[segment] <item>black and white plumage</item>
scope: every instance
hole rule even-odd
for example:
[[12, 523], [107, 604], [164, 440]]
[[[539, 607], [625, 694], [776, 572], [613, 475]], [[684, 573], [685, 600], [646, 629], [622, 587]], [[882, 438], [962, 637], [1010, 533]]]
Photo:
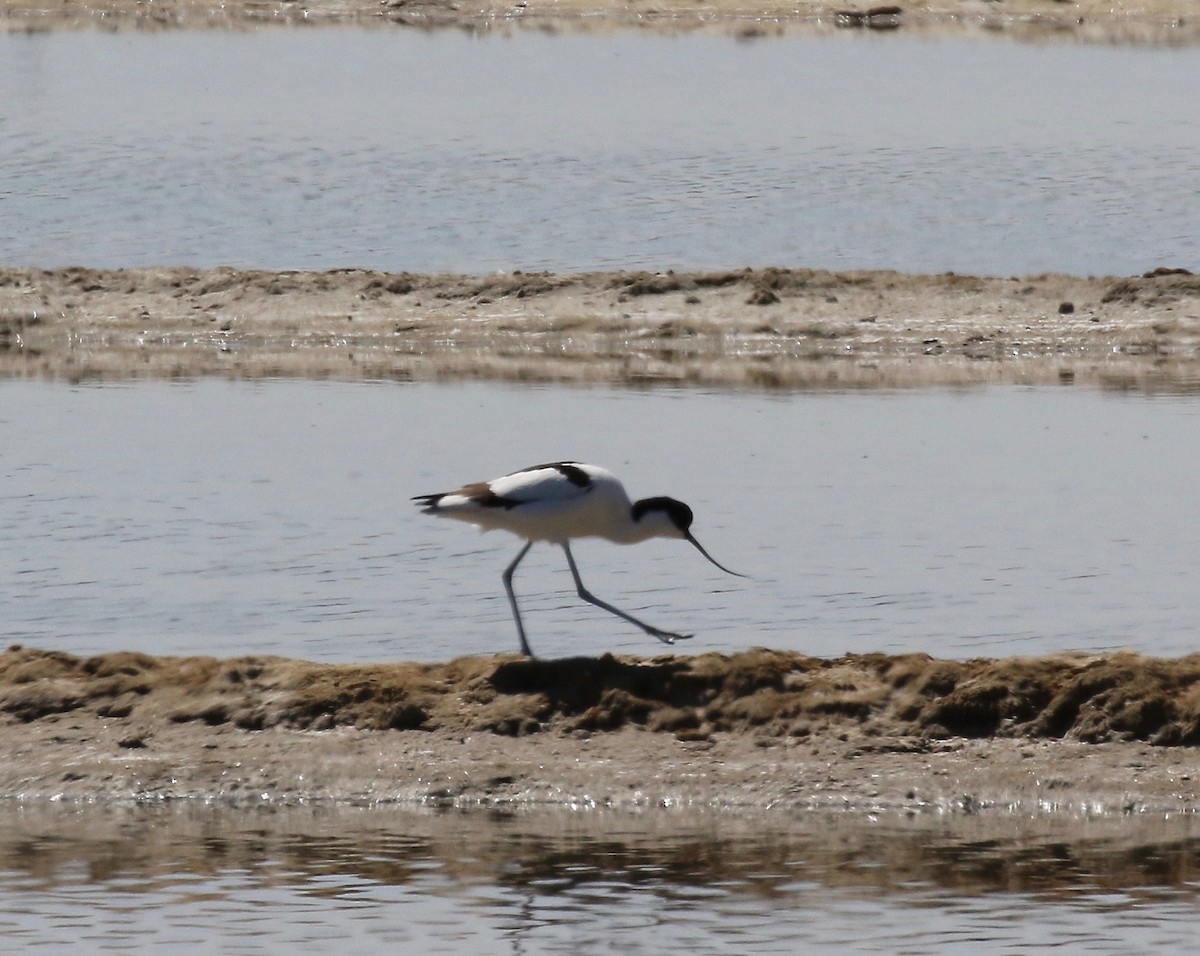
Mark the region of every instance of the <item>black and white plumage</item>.
[[524, 655], [534, 657], [527, 640], [511, 580], [517, 566], [537, 540], [562, 546], [580, 598], [633, 624], [667, 644], [692, 636], [658, 629], [595, 597], [583, 585], [568, 542], [573, 538], [600, 537], [620, 544], [631, 544], [657, 537], [684, 539], [697, 548], [710, 562], [728, 574], [744, 577], [717, 563], [690, 533], [694, 513], [685, 503], [664, 496], [631, 501], [617, 477], [602, 467], [576, 462], [559, 462], [533, 466], [489, 481], [469, 484], [455, 491], [413, 497], [425, 513], [462, 520], [477, 525], [484, 531], [502, 528], [528, 540], [502, 575]]

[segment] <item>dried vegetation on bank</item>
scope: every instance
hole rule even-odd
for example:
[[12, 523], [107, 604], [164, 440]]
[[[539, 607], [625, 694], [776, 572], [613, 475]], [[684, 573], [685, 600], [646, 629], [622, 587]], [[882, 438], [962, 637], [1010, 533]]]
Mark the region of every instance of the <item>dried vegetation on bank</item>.
[[872, 737], [931, 739], [957, 737], [1068, 738], [1089, 742], [1141, 740], [1160, 745], [1200, 744], [1200, 655], [1168, 660], [1128, 653], [950, 661], [919, 654], [892, 656], [873, 654], [824, 659], [761, 649], [731, 655], [643, 658], [605, 656], [548, 661], [505, 658], [464, 658], [437, 664], [326, 665], [273, 657], [176, 658], [119, 652], [85, 659], [60, 652], [13, 648], [0, 656], [0, 710], [12, 721], [29, 722], [82, 712], [128, 724], [133, 735], [151, 733], [156, 723], [189, 723], [259, 730], [280, 726], [320, 730], [343, 726], [374, 730], [422, 730], [505, 735], [595, 733], [635, 726], [693, 741], [724, 733], [797, 738], [848, 731]]

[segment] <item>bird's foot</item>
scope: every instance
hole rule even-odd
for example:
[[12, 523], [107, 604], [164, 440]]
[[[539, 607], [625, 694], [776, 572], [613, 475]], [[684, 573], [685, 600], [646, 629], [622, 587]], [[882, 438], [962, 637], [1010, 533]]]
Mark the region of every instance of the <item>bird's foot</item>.
[[679, 640], [691, 639], [694, 635], [677, 633], [664, 631], [656, 628], [647, 628], [647, 633], [664, 643], [670, 645]]

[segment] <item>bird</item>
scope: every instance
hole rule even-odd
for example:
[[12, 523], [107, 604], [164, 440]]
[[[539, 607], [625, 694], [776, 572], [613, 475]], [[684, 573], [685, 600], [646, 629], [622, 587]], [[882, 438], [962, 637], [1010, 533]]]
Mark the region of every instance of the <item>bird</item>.
[[476, 524], [483, 531], [504, 529], [527, 540], [502, 576], [523, 654], [533, 659], [512, 583], [515, 570], [535, 542], [542, 541], [561, 546], [580, 598], [632, 624], [668, 645], [693, 636], [657, 628], [594, 596], [583, 584], [569, 544], [573, 538], [598, 537], [622, 544], [634, 544], [654, 538], [671, 538], [687, 540], [710, 562], [728, 575], [747, 577], [718, 563], [700, 544], [690, 531], [694, 516], [689, 505], [669, 497], [654, 497], [631, 501], [623, 485], [613, 473], [600, 466], [571, 461], [535, 465], [491, 480], [467, 484], [454, 491], [413, 496], [424, 513]]

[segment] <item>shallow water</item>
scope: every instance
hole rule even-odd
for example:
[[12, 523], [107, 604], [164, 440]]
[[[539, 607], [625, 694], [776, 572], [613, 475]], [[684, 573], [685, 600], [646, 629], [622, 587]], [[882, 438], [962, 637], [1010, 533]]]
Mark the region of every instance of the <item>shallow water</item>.
[[[728, 578], [679, 542], [658, 540], [627, 548], [592, 540], [574, 547], [582, 575], [594, 593], [660, 626], [697, 633], [677, 650], [731, 652], [759, 644], [820, 654], [921, 651], [954, 657], [1130, 647], [1159, 656], [1197, 651], [1200, 502], [1200, 400], [1108, 394], [1076, 388], [779, 395], [497, 386], [208, 381], [81, 387], [26, 381], [0, 381], [0, 640], [83, 653], [124, 650], [177, 654], [267, 653], [329, 661], [428, 659], [517, 650], [499, 574], [520, 546], [515, 538], [421, 515], [408, 499], [540, 461], [579, 458], [605, 464], [621, 476], [635, 497], [669, 493], [690, 503], [698, 516], [693, 531], [715, 558], [752, 579]], [[576, 597], [560, 551], [542, 544], [526, 558], [516, 579], [531, 643], [543, 655], [659, 652], [663, 646]]]
[[813, 814], [764, 820], [701, 812], [464, 814], [382, 808], [58, 807], [0, 806], [0, 945], [23, 951], [248, 953], [352, 951], [358, 953], [662, 953], [684, 946], [690, 954], [818, 952], [913, 954], [971, 952], [997, 954], [1055, 948], [1094, 953], [1189, 953], [1200, 925], [1200, 841], [1192, 818], [1063, 821], [993, 817], [917, 817]]
[[1200, 124], [1200, 49], [1131, 49], [884, 37], [788, 38], [748, 42], [720, 37], [620, 33], [596, 36], [327, 29], [315, 31], [0, 34], [0, 196], [5, 197], [0, 264], [37, 266], [240, 265], [259, 268], [371, 267], [412, 271], [795, 265], [929, 272], [1131, 274], [1160, 265], [1200, 267]]

